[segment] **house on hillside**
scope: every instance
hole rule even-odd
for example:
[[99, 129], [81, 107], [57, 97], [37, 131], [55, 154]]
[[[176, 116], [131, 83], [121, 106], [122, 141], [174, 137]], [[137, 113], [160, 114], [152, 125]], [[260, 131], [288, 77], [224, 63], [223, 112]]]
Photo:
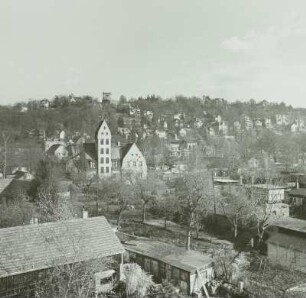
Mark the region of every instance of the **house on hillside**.
[[248, 167], [254, 169], [259, 168], [260, 164], [259, 160], [257, 158], [253, 157], [252, 158], [248, 160]]
[[[197, 251], [188, 251], [184, 248], [162, 242], [144, 238], [128, 238], [125, 236], [122, 242], [126, 250], [125, 261], [131, 263], [136, 263], [142, 267], [147, 272], [153, 275], [154, 280], [159, 283], [164, 279], [169, 281], [179, 288], [181, 293], [187, 295], [200, 294], [204, 286], [207, 291], [205, 284], [213, 279], [213, 264], [211, 256]], [[122, 240], [122, 236], [118, 235]]]
[[146, 161], [141, 151], [135, 143], [126, 144], [126, 143], [117, 142], [116, 134], [113, 136], [109, 127], [105, 121], [102, 121], [98, 127], [95, 136], [95, 143], [83, 143], [83, 149], [84, 155], [90, 169], [89, 176], [96, 174], [101, 178], [108, 177], [112, 175], [120, 175], [125, 176], [136, 175], [144, 179], [147, 177], [147, 168]]
[[289, 123], [289, 118], [287, 114], [276, 114], [275, 117], [276, 120], [276, 124], [280, 126], [283, 125], [288, 125]]
[[115, 274], [119, 275], [119, 269], [124, 251], [123, 247], [105, 218], [103, 217], [96, 217], [92, 218], [87, 218], [45, 223], [40, 224], [36, 221], [32, 224], [8, 228], [0, 229], [0, 297], [32, 297], [36, 285], [46, 280], [53, 267], [61, 267], [70, 264], [94, 261], [102, 261], [106, 258], [111, 258], [114, 264], [112, 268], [93, 268], [94, 275], [92, 277], [95, 282], [96, 296], [100, 293], [111, 291]]
[[56, 159], [61, 160], [67, 158], [69, 154], [67, 147], [61, 144], [55, 144], [57, 145], [52, 145], [46, 152], [47, 155], [51, 157], [55, 157]]
[[48, 99], [44, 99], [40, 101], [40, 108], [47, 109], [49, 109], [50, 105], [50, 101]]

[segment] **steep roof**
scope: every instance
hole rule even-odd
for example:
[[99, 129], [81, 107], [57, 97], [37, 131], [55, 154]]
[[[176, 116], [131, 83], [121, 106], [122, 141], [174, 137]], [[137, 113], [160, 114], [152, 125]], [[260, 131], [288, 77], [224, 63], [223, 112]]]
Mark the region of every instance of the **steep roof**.
[[101, 120], [100, 123], [97, 128], [95, 132], [95, 139], [97, 139], [98, 133], [100, 129], [104, 122], [109, 129], [109, 127], [106, 121], [107, 120]]
[[127, 144], [121, 148], [120, 152], [121, 158], [122, 161], [123, 159], [127, 154], [131, 148], [135, 143], [130, 143], [128, 144]]
[[53, 145], [48, 149], [46, 153], [52, 155], [54, 155], [56, 150], [61, 146], [64, 146], [65, 149], [67, 150], [65, 146], [64, 145], [60, 144], [55, 144]]
[[0, 194], [10, 185], [13, 180], [12, 178], [7, 178], [3, 179], [0, 179]]
[[96, 144], [94, 143], [83, 143], [83, 147], [85, 154], [87, 154], [91, 159], [96, 160], [97, 160], [97, 153]]
[[0, 277], [8, 276], [52, 267], [52, 266], [84, 261], [101, 258], [123, 253], [124, 249], [114, 232], [105, 218], [103, 216], [84, 219], [75, 219], [48, 223], [36, 224], [0, 229]]

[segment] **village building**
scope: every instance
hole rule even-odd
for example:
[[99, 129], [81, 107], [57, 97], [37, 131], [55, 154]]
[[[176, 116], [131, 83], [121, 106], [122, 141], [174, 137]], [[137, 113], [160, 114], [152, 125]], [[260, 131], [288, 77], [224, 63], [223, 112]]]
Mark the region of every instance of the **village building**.
[[255, 198], [258, 203], [258, 208], [262, 208], [264, 212], [274, 218], [289, 217], [289, 205], [285, 201], [285, 187], [276, 185], [264, 184], [254, 184], [250, 185], [246, 184], [242, 186], [247, 189], [249, 195]]
[[265, 127], [268, 129], [272, 129], [273, 127], [273, 126], [272, 122], [270, 118], [265, 118], [264, 123], [265, 123]]
[[269, 238], [266, 240], [267, 248], [267, 256], [270, 261], [276, 264], [299, 270], [306, 272], [306, 221], [304, 220], [293, 218], [283, 218], [274, 222], [268, 231]]
[[96, 175], [100, 178], [109, 177], [113, 175], [119, 175], [123, 176], [132, 175], [136, 175], [144, 179], [147, 177], [147, 168], [146, 161], [141, 151], [135, 143], [129, 144], [122, 144], [115, 135], [113, 136], [109, 127], [105, 121], [102, 121], [97, 130], [95, 136], [95, 143], [84, 143], [83, 148], [88, 167], [88, 176]]
[[245, 125], [245, 129], [248, 130], [248, 131], [253, 129], [253, 122], [250, 117], [246, 116], [244, 118]]
[[185, 295], [200, 294], [202, 290], [207, 291], [206, 287], [206, 283], [213, 279], [213, 264], [211, 256], [197, 251], [190, 250], [188, 251], [184, 248], [162, 242], [151, 240], [146, 238], [128, 237], [125, 235], [118, 236], [122, 241], [126, 251], [125, 261], [131, 263], [136, 263], [142, 267], [147, 272], [153, 275], [154, 280], [160, 283], [163, 279], [167, 280], [180, 289], [180, 292]]
[[157, 129], [155, 132], [155, 133], [159, 138], [160, 139], [167, 139], [167, 132], [166, 131]]
[[44, 109], [49, 109], [50, 105], [50, 101], [48, 99], [44, 99], [40, 101], [40, 107]]
[[[97, 271], [93, 277], [95, 283], [96, 295], [112, 290], [114, 273], [121, 274], [119, 270], [123, 255], [124, 249], [114, 232], [104, 217], [76, 219], [39, 224], [35, 219], [34, 224], [0, 229], [0, 297], [26, 297], [32, 293], [38, 283], [46, 281], [53, 268], [75, 263], [88, 262], [94, 260], [97, 262], [106, 258], [112, 258], [115, 265], [111, 268], [106, 268], [101, 271]], [[76, 242], [79, 246], [76, 250]]]
[[276, 124], [280, 126], [283, 125], [288, 125], [289, 123], [289, 119], [288, 115], [284, 114], [277, 114], [275, 115], [276, 123]]
[[226, 136], [228, 133], [229, 128], [228, 127], [227, 123], [223, 121], [224, 122], [219, 123], [219, 131], [222, 135]]
[[298, 189], [294, 189], [288, 192], [288, 194], [290, 202], [289, 201], [290, 207], [290, 215], [301, 219], [306, 219], [306, 188], [296, 188]]
[[69, 156], [69, 152], [66, 146], [65, 146], [61, 144], [54, 144], [56, 145], [52, 145], [46, 152], [47, 155], [51, 157], [55, 157], [56, 159], [61, 160], [67, 158]]

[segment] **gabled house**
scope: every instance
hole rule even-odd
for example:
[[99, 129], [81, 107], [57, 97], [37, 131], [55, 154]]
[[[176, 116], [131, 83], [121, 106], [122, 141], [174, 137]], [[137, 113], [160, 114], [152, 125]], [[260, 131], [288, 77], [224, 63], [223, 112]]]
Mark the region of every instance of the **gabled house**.
[[64, 145], [60, 144], [55, 144], [57, 145], [52, 145], [46, 152], [47, 155], [53, 157], [54, 157], [59, 160], [60, 160], [64, 159], [68, 157], [69, 153], [68, 149]]

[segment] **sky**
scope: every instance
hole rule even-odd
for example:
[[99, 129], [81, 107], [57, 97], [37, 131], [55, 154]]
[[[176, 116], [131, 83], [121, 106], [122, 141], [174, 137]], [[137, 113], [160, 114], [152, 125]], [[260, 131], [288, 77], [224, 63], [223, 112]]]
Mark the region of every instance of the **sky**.
[[306, 107], [306, 19], [304, 15], [306, 8], [306, 0], [233, 0], [229, 1], [219, 0], [26, 0], [0, 0], [0, 105], [35, 99], [48, 98], [61, 94], [90, 95], [101, 98], [102, 92], [112, 92], [114, 100], [123, 94], [128, 98], [155, 94], [165, 97], [171, 97], [176, 95], [220, 97], [230, 101], [255, 99], [257, 101], [266, 100], [276, 102], [283, 101], [294, 106]]

